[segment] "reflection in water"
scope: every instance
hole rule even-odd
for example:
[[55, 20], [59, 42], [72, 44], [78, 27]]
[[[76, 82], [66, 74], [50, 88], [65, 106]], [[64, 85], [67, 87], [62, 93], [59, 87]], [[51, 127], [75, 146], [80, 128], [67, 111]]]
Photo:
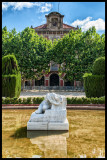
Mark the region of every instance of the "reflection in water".
[[59, 131], [61, 132], [55, 131], [28, 131], [27, 133], [27, 126], [26, 126], [29, 119], [29, 117], [34, 110], [35, 109], [21, 110], [23, 109], [14, 110], [8, 109], [2, 111], [2, 158], [15, 158], [19, 157], [24, 158], [38, 158], [36, 157], [44, 158], [48, 158], [52, 157], [59, 158], [63, 157], [70, 158], [84, 158], [82, 157], [91, 158], [101, 158], [105, 157], [105, 113], [104, 111], [84, 110], [67, 110], [67, 116], [69, 123], [69, 133], [66, 131]]
[[67, 143], [66, 138], [70, 137], [69, 136], [69, 132], [67, 131], [27, 131], [27, 138], [29, 138], [32, 144], [37, 144], [40, 150], [42, 150], [44, 152], [45, 158], [52, 158], [50, 157], [54, 158], [60, 155], [60, 157], [64, 157], [63, 158], [67, 157]]

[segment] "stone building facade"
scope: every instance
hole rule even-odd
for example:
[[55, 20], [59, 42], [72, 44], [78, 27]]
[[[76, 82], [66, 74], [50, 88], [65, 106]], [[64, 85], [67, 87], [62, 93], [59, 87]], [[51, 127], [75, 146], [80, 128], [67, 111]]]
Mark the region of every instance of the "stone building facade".
[[[65, 33], [66, 34], [69, 33], [70, 30], [77, 30], [78, 28], [78, 27], [76, 28], [69, 25], [63, 23], [63, 21], [64, 15], [59, 14], [61, 13], [56, 12], [52, 12], [47, 15], [45, 15], [46, 19], [46, 24], [41, 25], [33, 28], [38, 35], [43, 35], [45, 38], [53, 40], [52, 41], [52, 43], [54, 39], [59, 39], [63, 37]], [[50, 72], [42, 77], [40, 77], [40, 80], [36, 81], [34, 80], [31, 82], [26, 81], [25, 84], [25, 85], [40, 86], [72, 86], [77, 84], [74, 82], [64, 82], [64, 81], [63, 77], [64, 79], [65, 74], [62, 74], [60, 77], [58, 74], [58, 66], [59, 68], [58, 64], [54, 64], [54, 63], [52, 60], [50, 63]]]

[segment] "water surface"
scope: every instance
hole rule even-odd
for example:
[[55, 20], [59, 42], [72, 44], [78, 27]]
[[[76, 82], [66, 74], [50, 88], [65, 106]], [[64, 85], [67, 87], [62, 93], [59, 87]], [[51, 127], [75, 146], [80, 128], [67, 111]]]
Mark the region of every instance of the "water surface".
[[67, 110], [67, 116], [69, 123], [69, 131], [27, 131], [27, 122], [29, 119], [32, 112], [34, 112], [34, 109], [20, 109], [12, 110], [6, 109], [8, 110], [2, 110], [2, 158], [18, 158], [16, 157], [25, 158], [83, 158], [92, 158], [105, 157], [105, 111], [83, 110]]

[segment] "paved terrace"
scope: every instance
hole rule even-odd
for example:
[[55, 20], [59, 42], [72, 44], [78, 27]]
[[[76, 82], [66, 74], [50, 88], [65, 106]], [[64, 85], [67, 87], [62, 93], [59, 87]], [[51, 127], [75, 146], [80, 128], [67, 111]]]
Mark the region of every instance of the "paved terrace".
[[45, 97], [47, 93], [51, 92], [49, 93], [53, 92], [57, 94], [63, 95], [70, 98], [73, 97], [79, 97], [77, 98], [82, 97], [86, 97], [85, 92], [78, 92], [64, 91], [45, 91], [31, 90], [24, 90], [26, 91], [21, 91], [20, 97], [19, 98], [35, 97]]

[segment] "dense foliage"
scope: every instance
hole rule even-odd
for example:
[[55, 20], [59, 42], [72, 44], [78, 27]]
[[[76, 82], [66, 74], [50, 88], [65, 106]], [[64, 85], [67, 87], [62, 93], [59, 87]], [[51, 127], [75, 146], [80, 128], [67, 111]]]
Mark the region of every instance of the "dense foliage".
[[96, 59], [93, 65], [92, 71], [93, 75], [105, 75], [105, 57], [100, 57]]
[[42, 37], [44, 36], [38, 36], [34, 29], [28, 28], [30, 27], [25, 28], [22, 32], [16, 33], [16, 31], [14, 28], [13, 30], [9, 32], [5, 26], [2, 30], [2, 56], [7, 55], [10, 53], [14, 53], [14, 54], [16, 57], [17, 58], [21, 73], [22, 80], [23, 84], [26, 79], [31, 79], [38, 78], [43, 75], [44, 72], [48, 72], [49, 70], [49, 65], [48, 65], [50, 61], [49, 57], [47, 53], [50, 48], [51, 48], [52, 42], [44, 38]]
[[94, 75], [87, 73], [88, 74], [84, 74], [83, 79], [84, 77], [84, 87], [85, 93], [87, 97], [100, 97], [105, 95], [105, 76], [103, 75], [104, 76], [100, 75]]
[[103, 57], [99, 57], [101, 58], [96, 59], [93, 64], [92, 73], [85, 73], [83, 77], [84, 79], [84, 86], [85, 92], [87, 97], [100, 97], [105, 95], [105, 58]]
[[[34, 98], [36, 97], [32, 98], [31, 97], [25, 98], [15, 98], [17, 97], [12, 98], [6, 97], [8, 98], [2, 98], [2, 104], [40, 104], [44, 99], [44, 97], [38, 97]], [[88, 97], [76, 98], [78, 97], [67, 98], [67, 104], [105, 104], [105, 95], [104, 97], [96, 98], [98, 97], [94, 98], [86, 98]]]
[[6, 55], [8, 56], [4, 56], [2, 59], [2, 96], [7, 97], [19, 97], [21, 90], [21, 74], [20, 74], [17, 61], [14, 55]]
[[66, 73], [66, 77], [65, 75], [66, 80], [70, 81], [75, 80], [83, 80], [82, 76], [86, 72], [92, 72], [92, 65], [95, 59], [101, 56], [105, 56], [105, 34], [100, 35], [96, 32], [95, 27], [90, 28], [90, 29], [83, 33], [81, 29], [76, 30], [72, 30], [62, 38], [57, 41], [55, 39], [52, 45], [51, 39], [50, 41], [36, 34], [34, 29], [28, 27], [26, 28], [21, 32], [17, 33], [15, 29], [11, 31], [7, 31], [6, 27], [5, 26], [2, 30], [2, 56], [6, 55], [10, 53], [14, 53], [18, 61], [19, 67], [20, 67], [21, 75], [23, 82], [27, 79], [32, 79], [37, 78], [41, 76], [45, 73], [49, 72], [49, 64], [50, 60], [52, 60], [56, 63], [60, 64], [59, 71], [59, 75], [63, 73]]
[[93, 27], [91, 28], [85, 32], [82, 32], [81, 29], [76, 30], [72, 30], [61, 39], [57, 40], [59, 41], [54, 41], [53, 47], [52, 50], [52, 59], [59, 64], [60, 64], [60, 69], [58, 70], [62, 73], [66, 73], [66, 79], [70, 80], [80, 80], [84, 79], [82, 77], [85, 72], [91, 72], [92, 70], [92, 65], [95, 59], [99, 57], [100, 56], [104, 56], [105, 54], [105, 36], [103, 33], [101, 36], [97, 33], [96, 32], [95, 27]]
[[13, 55], [6, 55], [8, 56], [4, 56], [2, 59], [2, 73], [3, 75], [16, 74], [19, 72], [19, 69], [17, 61], [15, 56]]

